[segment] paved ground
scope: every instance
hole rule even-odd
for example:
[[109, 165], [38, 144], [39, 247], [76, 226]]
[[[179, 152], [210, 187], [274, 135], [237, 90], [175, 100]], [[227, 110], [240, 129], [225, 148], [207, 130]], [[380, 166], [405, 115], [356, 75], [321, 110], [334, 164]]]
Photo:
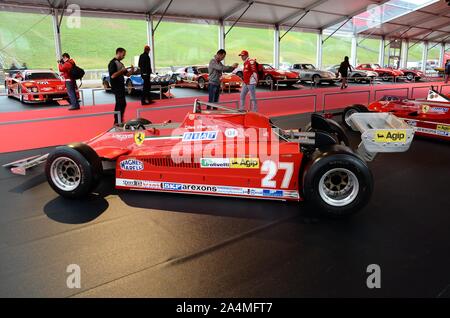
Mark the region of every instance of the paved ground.
[[[48, 186], [40, 168], [25, 177], [13, 176], [6, 170], [0, 169], [0, 297], [32, 296], [58, 297], [129, 296], [160, 297], [256, 297], [361, 296], [374, 297], [391, 296], [450, 297], [450, 247], [449, 234], [450, 222], [448, 189], [450, 152], [448, 143], [417, 139], [408, 154], [380, 155], [371, 165], [376, 183], [371, 203], [359, 214], [346, 221], [333, 221], [317, 217], [303, 205], [261, 201], [151, 193], [115, 191], [111, 185], [114, 179], [107, 177], [91, 198], [81, 201], [68, 201], [57, 196]], [[382, 266], [381, 290], [369, 290], [366, 286], [366, 268], [370, 263]], [[81, 266], [81, 289], [68, 289], [66, 268], [70, 263]], [[276, 120], [283, 127], [301, 127], [306, 120], [301, 116]], [[39, 150], [0, 155], [0, 164], [46, 150]], [[352, 135], [353, 144], [359, 141]]]

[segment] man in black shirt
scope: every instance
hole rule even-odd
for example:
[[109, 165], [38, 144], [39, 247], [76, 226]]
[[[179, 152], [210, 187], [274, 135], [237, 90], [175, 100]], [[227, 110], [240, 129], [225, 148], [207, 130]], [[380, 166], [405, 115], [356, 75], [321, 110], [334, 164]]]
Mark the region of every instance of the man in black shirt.
[[[124, 76], [130, 76], [134, 72], [134, 68], [128, 69], [123, 65], [121, 61], [125, 58], [126, 54], [126, 50], [123, 48], [116, 48], [116, 56], [109, 63], [108, 67], [109, 77], [110, 75], [111, 90], [115, 96], [115, 111], [120, 111], [121, 116], [121, 120], [123, 120], [126, 106], [125, 89], [125, 81]], [[116, 124], [119, 123], [119, 118], [115, 113], [115, 119], [114, 123]]]
[[143, 89], [141, 103], [143, 105], [147, 105], [153, 103], [152, 99], [151, 98], [151, 90], [150, 77], [152, 73], [151, 62], [149, 54], [150, 52], [150, 48], [147, 44], [144, 49], [144, 53], [141, 54], [139, 58], [139, 67], [141, 71], [141, 76], [143, 80]]

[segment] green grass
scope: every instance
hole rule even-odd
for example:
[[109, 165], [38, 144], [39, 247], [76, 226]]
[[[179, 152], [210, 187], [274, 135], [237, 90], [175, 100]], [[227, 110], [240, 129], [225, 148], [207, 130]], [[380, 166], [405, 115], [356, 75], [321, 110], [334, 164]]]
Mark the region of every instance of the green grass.
[[[135, 63], [134, 57], [141, 53], [146, 42], [146, 22], [139, 20], [128, 20], [81, 17], [81, 29], [68, 28], [64, 20], [61, 28], [63, 52], [68, 52], [74, 57], [78, 64], [86, 69], [105, 69], [115, 50], [119, 45], [127, 49], [126, 65]], [[26, 62], [30, 68], [44, 68], [55, 67], [55, 52], [51, 17], [35, 14], [0, 12], [0, 63], [9, 66], [14, 59], [20, 63]], [[155, 33], [156, 65], [162, 67], [195, 64], [206, 64], [218, 48], [218, 25], [198, 24], [185, 24], [170, 22], [162, 22]], [[235, 27], [226, 37], [227, 65], [239, 61], [238, 53], [243, 49], [247, 49], [259, 62], [272, 63], [273, 55], [274, 34], [272, 29], [258, 29]], [[281, 62], [306, 62], [315, 63], [317, 36], [311, 33], [290, 32], [282, 40], [280, 46]], [[325, 42], [323, 50], [323, 66], [340, 63], [345, 55], [350, 55], [350, 38], [332, 37]], [[365, 39], [358, 48], [358, 62], [378, 62], [379, 40]], [[409, 61], [420, 61], [422, 56], [421, 45], [416, 45], [409, 53]], [[439, 48], [430, 50], [430, 59], [439, 55]], [[3, 49], [9, 43], [13, 44]], [[29, 28], [36, 23], [35, 27]]]

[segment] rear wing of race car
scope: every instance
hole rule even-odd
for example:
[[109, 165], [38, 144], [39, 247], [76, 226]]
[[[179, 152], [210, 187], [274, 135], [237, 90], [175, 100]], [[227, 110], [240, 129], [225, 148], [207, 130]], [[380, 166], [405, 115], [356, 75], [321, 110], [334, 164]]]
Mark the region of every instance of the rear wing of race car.
[[372, 161], [377, 153], [384, 152], [404, 152], [408, 150], [412, 142], [414, 135], [414, 129], [401, 119], [390, 113], [354, 113], [349, 118], [349, 123], [353, 130], [361, 132], [361, 142], [356, 152], [366, 161]]

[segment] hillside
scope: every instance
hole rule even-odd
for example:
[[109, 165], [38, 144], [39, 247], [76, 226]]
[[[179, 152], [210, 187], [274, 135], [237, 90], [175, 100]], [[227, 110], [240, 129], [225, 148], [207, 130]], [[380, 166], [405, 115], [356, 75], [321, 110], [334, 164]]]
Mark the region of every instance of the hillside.
[[[82, 17], [80, 29], [68, 27], [64, 21], [61, 29], [63, 51], [68, 52], [86, 69], [105, 69], [108, 62], [114, 54], [115, 48], [119, 46], [126, 48], [128, 52], [126, 64], [132, 64], [135, 56], [140, 54], [146, 41], [146, 25], [144, 21], [136, 20], [103, 19]], [[14, 59], [19, 63], [26, 62], [30, 68], [47, 68], [55, 66], [54, 44], [51, 17], [33, 14], [0, 12], [0, 62], [8, 67]], [[184, 24], [162, 21], [155, 35], [156, 57], [157, 66], [164, 67], [176, 65], [199, 64], [207, 63], [218, 47], [218, 30], [216, 25], [200, 24]], [[227, 35], [226, 48], [228, 52], [227, 63], [239, 62], [238, 51], [246, 49], [261, 62], [272, 62], [273, 29], [255, 29], [236, 27]], [[291, 32], [281, 40], [281, 62], [308, 62], [315, 63], [316, 34]], [[350, 39], [333, 37], [326, 41], [323, 52], [323, 66], [339, 63], [345, 55], [350, 55]], [[358, 62], [377, 62], [379, 41], [366, 39], [358, 50]], [[409, 60], [420, 60], [422, 55], [421, 46], [416, 44], [410, 52]]]

